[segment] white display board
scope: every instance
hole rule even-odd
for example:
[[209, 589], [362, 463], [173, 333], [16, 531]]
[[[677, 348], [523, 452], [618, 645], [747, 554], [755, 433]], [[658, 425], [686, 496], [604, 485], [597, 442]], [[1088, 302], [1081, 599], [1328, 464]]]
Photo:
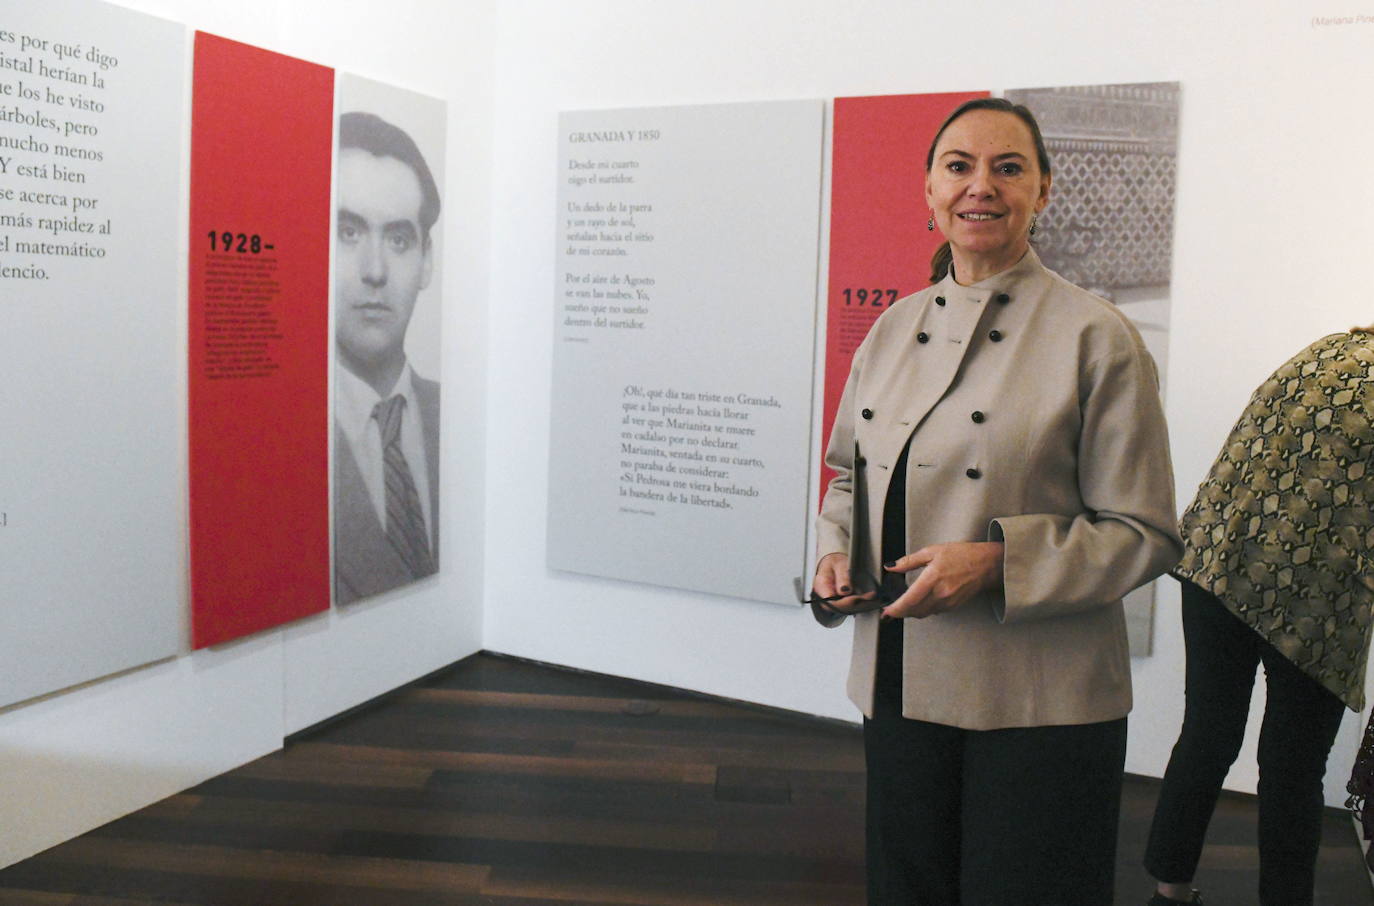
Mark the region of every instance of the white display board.
[[551, 568], [778, 603], [794, 603], [790, 580], [804, 571], [822, 161], [823, 106], [818, 100], [575, 112], [560, 115], [548, 556]]
[[0, 445], [0, 706], [175, 654], [181, 638], [183, 554], [183, 387], [182, 150], [185, 131], [185, 35], [183, 26], [101, 3], [49, 0], [8, 5], [0, 22], [0, 351], [5, 378], [0, 407], [6, 437]]

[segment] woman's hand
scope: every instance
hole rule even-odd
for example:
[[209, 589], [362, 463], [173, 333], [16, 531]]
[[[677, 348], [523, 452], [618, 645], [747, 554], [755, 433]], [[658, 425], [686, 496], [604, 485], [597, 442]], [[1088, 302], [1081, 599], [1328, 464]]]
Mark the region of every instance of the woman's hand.
[[887, 571], [903, 573], [918, 569], [922, 571], [904, 593], [883, 610], [883, 616], [891, 618], [922, 618], [957, 608], [980, 592], [1000, 588], [1003, 580], [1003, 558], [1005, 545], [1001, 542], [955, 542], [927, 546], [884, 566]]
[[[819, 561], [813, 581], [813, 593], [824, 598], [832, 598], [838, 595], [847, 595], [852, 589], [848, 555], [840, 552], [835, 552], [825, 556]], [[875, 596], [873, 590], [861, 595], [852, 595], [825, 602], [824, 606], [837, 613], [849, 614], [851, 609], [862, 602], [872, 600]]]

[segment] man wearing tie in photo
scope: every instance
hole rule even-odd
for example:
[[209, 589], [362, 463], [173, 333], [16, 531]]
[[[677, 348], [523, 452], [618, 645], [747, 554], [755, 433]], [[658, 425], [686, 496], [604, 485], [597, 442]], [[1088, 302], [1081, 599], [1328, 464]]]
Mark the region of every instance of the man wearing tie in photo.
[[428, 285], [434, 266], [430, 232], [441, 204], [436, 183], [420, 151], [407, 133], [373, 114], [352, 111], [339, 118], [335, 268], [336, 348], [334, 505], [336, 602], [345, 604], [401, 586], [438, 571], [438, 497], [439, 383], [417, 376], [405, 354], [406, 333], [419, 292]]

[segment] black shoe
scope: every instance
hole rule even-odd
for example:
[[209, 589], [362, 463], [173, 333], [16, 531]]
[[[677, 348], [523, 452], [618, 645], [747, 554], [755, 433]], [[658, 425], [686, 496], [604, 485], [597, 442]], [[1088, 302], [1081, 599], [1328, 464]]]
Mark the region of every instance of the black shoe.
[[1190, 899], [1184, 900], [1180, 900], [1169, 898], [1158, 892], [1147, 902], [1146, 906], [1203, 906], [1203, 902], [1198, 891], [1195, 888], [1191, 893]]

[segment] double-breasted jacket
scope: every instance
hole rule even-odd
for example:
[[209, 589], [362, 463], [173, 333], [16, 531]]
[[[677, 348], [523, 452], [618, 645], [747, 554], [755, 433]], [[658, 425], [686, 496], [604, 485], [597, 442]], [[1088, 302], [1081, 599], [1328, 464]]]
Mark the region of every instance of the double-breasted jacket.
[[[905, 493], [905, 549], [910, 553], [935, 542], [1004, 541], [1004, 585], [946, 613], [903, 621], [903, 715], [973, 730], [1087, 723], [1120, 718], [1131, 708], [1130, 664], [1121, 597], [1177, 563], [1180, 553], [1168, 442], [1154, 362], [1131, 323], [1114, 305], [1059, 278], [1030, 251], [1017, 265], [976, 285], [962, 286], [951, 277], [896, 303], [879, 318], [856, 353], [827, 448], [826, 463], [837, 472], [825, 493], [818, 525], [818, 553], [848, 552], [852, 566], [879, 576], [883, 506], [893, 468], [909, 442]], [[871, 716], [879, 614], [856, 616], [848, 693], [863, 713]], [[830, 626], [844, 619], [818, 610], [817, 619]]]

